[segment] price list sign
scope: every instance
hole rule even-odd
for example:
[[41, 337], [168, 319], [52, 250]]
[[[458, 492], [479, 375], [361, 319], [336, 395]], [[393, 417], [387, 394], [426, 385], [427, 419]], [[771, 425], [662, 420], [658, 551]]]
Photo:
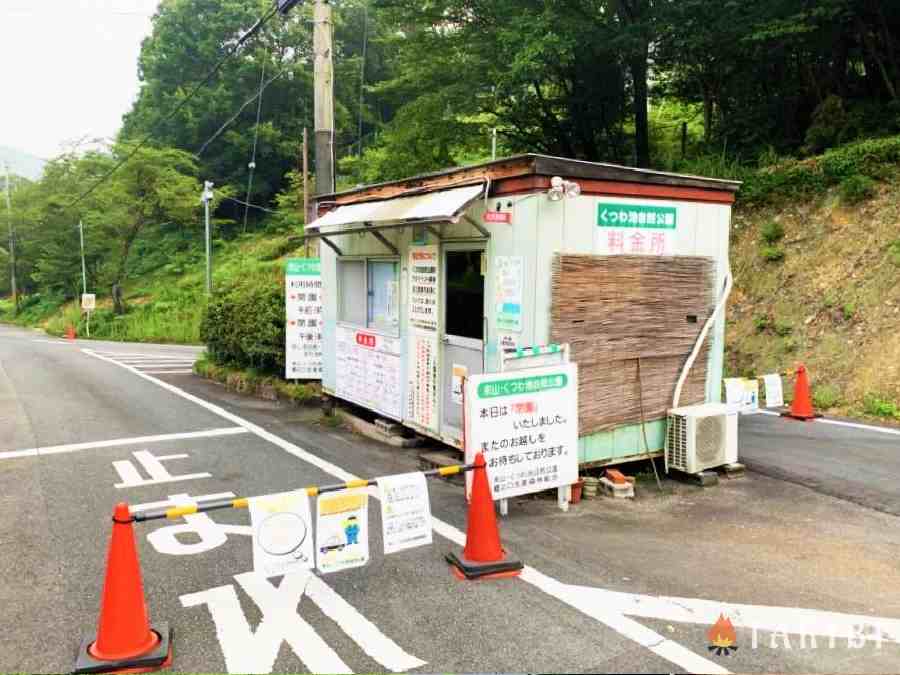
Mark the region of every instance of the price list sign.
[[287, 260], [285, 287], [286, 315], [286, 379], [322, 379], [322, 282], [320, 260], [301, 258]]

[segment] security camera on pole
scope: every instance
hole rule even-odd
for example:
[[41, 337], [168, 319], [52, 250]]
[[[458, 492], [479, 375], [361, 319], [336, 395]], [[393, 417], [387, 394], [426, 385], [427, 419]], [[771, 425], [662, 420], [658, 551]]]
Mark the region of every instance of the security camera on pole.
[[210, 205], [209, 204], [213, 197], [213, 191], [214, 183], [210, 181], [205, 181], [201, 200], [204, 205], [205, 215], [205, 237], [206, 259], [206, 291], [207, 295], [211, 295], [212, 291], [211, 251]]

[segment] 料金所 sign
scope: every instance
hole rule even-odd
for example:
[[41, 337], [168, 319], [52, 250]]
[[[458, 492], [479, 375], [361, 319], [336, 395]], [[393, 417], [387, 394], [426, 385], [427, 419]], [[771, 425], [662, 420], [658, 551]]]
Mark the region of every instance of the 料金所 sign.
[[603, 254], [623, 254], [672, 255], [674, 246], [674, 239], [678, 224], [678, 212], [676, 207], [629, 203], [599, 202], [597, 211], [598, 239], [596, 248]]
[[320, 260], [301, 258], [287, 260], [285, 284], [286, 318], [286, 344], [285, 375], [286, 379], [322, 379], [322, 282]]
[[478, 451], [483, 453], [493, 498], [497, 500], [569, 485], [578, 480], [578, 376], [576, 363], [557, 366], [469, 377], [466, 382], [466, 463], [472, 463]]

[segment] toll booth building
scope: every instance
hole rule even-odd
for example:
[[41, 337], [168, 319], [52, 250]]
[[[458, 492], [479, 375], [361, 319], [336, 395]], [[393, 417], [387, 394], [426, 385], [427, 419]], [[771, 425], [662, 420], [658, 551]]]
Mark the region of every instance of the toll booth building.
[[[508, 361], [566, 344], [579, 369], [579, 460], [584, 465], [612, 464], [663, 451], [666, 419], [678, 378], [721, 294], [728, 270], [731, 208], [739, 183], [536, 155], [524, 155], [319, 197], [318, 219], [307, 228], [307, 236], [320, 239], [323, 288], [323, 387], [326, 393], [363, 407], [461, 449], [464, 425], [462, 380], [476, 373], [505, 371]], [[725, 316], [720, 312], [685, 380], [680, 405], [721, 401]]]

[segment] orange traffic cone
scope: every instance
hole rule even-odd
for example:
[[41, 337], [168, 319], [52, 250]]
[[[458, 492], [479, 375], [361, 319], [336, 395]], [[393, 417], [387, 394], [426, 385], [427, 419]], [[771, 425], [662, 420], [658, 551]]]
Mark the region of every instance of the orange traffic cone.
[[452, 565], [452, 570], [457, 577], [470, 579], [485, 578], [499, 578], [519, 575], [524, 564], [519, 560], [509, 557], [501, 545], [494, 504], [489, 485], [484, 457], [481, 452], [476, 457], [468, 514], [466, 543], [461, 557], [453, 553], [446, 556], [447, 561]]
[[806, 421], [822, 415], [815, 413], [812, 402], [809, 382], [806, 370], [804, 364], [799, 364], [796, 371], [797, 377], [793, 399], [790, 410], [791, 411], [782, 413], [782, 416], [788, 417], [799, 420]]
[[66, 338], [69, 340], [75, 340], [76, 338], [76, 334], [74, 326], [70, 325], [68, 325], [66, 329]]
[[148, 672], [171, 665], [172, 657], [171, 632], [166, 624], [161, 623], [151, 628], [149, 624], [132, 524], [133, 520], [127, 504], [118, 503], [113, 513], [113, 528], [108, 552], [106, 573], [97, 634], [87, 638], [82, 642], [73, 673]]

